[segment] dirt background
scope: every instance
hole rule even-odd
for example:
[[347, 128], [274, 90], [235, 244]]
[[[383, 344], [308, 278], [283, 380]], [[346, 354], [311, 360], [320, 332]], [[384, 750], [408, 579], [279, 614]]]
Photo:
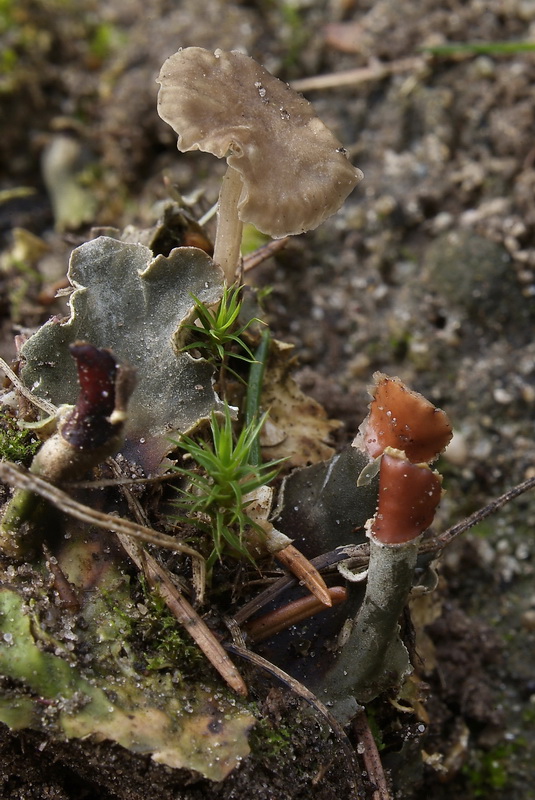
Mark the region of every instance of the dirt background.
[[[251, 283], [273, 287], [267, 306], [274, 334], [296, 345], [299, 384], [344, 423], [337, 444], [348, 442], [365, 414], [367, 385], [376, 369], [397, 375], [447, 411], [457, 434], [441, 466], [447, 491], [436, 528], [454, 523], [509, 487], [535, 474], [533, 430], [535, 395], [535, 53], [521, 51], [431, 54], [421, 49], [453, 42], [485, 43], [535, 41], [535, 3], [529, 0], [421, 2], [330, 0], [262, 0], [241, 3], [150, 0], [6, 1], [0, 5], [0, 118], [1, 354], [8, 360], [15, 355], [14, 334], [29, 331], [61, 309], [50, 287], [65, 274], [70, 249], [86, 239], [91, 225], [153, 225], [173, 183], [200, 217], [216, 200], [223, 166], [207, 155], [177, 155], [174, 133], [156, 116], [156, 77], [163, 60], [181, 45], [243, 50], [288, 82], [330, 75], [326, 89], [298, 83], [366, 176], [339, 213], [316, 231], [293, 240], [279, 256], [251, 273]], [[533, 795], [535, 752], [535, 590], [533, 586], [535, 497], [525, 495], [450, 548], [443, 558], [437, 618], [427, 627], [436, 668], [429, 673], [424, 765], [410, 754], [416, 720], [399, 723], [407, 746], [400, 752], [386, 749], [385, 761], [393, 771], [396, 797], [529, 800]], [[220, 786], [193, 782], [114, 747], [79, 743], [52, 748], [38, 734], [1, 734], [1, 798], [245, 798], [341, 798], [349, 795], [339, 752], [304, 716], [299, 733], [276, 754], [258, 754]], [[22, 251], [14, 249], [13, 228], [24, 228], [40, 239], [23, 242]]]

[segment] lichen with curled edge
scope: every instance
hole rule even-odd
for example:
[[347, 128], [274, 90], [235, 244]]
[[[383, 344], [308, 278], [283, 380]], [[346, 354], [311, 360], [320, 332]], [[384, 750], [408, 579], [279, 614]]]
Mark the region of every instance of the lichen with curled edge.
[[69, 302], [71, 314], [67, 320], [52, 319], [27, 341], [22, 350], [24, 361], [22, 379], [36, 394], [58, 404], [75, 402], [77, 392], [76, 372], [68, 353], [69, 344], [77, 340], [86, 340], [98, 347], [110, 347], [120, 362], [136, 369], [137, 384], [130, 401], [124, 454], [152, 472], [171, 448], [170, 438], [188, 430], [218, 407], [219, 401], [212, 387], [212, 367], [204, 361], [177, 351], [176, 340], [181, 325], [190, 319], [193, 294], [207, 305], [218, 302], [222, 293], [222, 275], [206, 253], [196, 248], [176, 248], [166, 257], [160, 255], [154, 258], [148, 247], [102, 236], [75, 249], [71, 256], [68, 277], [74, 289]]

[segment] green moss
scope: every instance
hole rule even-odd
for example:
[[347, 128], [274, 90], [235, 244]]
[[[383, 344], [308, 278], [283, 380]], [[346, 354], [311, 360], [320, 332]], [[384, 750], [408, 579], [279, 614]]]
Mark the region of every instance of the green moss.
[[270, 238], [256, 229], [253, 225], [248, 224], [244, 226], [241, 248], [242, 255], [247, 255], [254, 252], [259, 248], [270, 242]]
[[100, 669], [114, 670], [118, 665], [121, 673], [144, 675], [150, 682], [156, 679], [154, 673], [161, 672], [161, 680], [172, 674], [173, 683], [183, 683], [192, 679], [196, 682], [201, 677], [208, 681], [207, 662], [200, 650], [184, 631], [169, 610], [161, 596], [150, 589], [142, 576], [131, 585], [117, 586], [110, 590], [100, 590], [100, 600], [95, 599], [95, 608], [100, 605], [99, 620], [99, 656]]
[[390, 336], [388, 343], [389, 350], [396, 361], [403, 361], [407, 355], [410, 349], [410, 345], [413, 338], [412, 332], [407, 330], [400, 330]]
[[28, 430], [19, 429], [16, 419], [4, 412], [0, 414], [0, 458], [10, 461], [28, 463], [33, 457], [39, 448], [41, 443], [37, 440], [32, 432]]
[[522, 719], [525, 725], [529, 725], [535, 727], [535, 706], [529, 706], [523, 711], [522, 715]]
[[490, 538], [496, 534], [496, 523], [492, 518], [491, 521], [485, 521], [481, 522], [474, 526], [471, 530], [471, 534], [483, 539]]
[[0, 54], [0, 73], [6, 74], [10, 74], [14, 70], [17, 63], [18, 63], [18, 59], [17, 55], [13, 49], [8, 47], [3, 50]]
[[379, 751], [385, 750], [385, 744], [383, 738], [383, 732], [381, 724], [378, 719], [378, 715], [380, 711], [380, 706], [377, 700], [367, 705], [366, 711], [369, 727]]
[[470, 55], [474, 56], [483, 54], [488, 55], [515, 55], [526, 52], [533, 52], [535, 49], [535, 43], [528, 41], [503, 41], [499, 42], [490, 42], [484, 43], [480, 42], [456, 43], [452, 43], [421, 48], [422, 52], [430, 53], [436, 56], [453, 57], [460, 55]]
[[102, 22], [93, 30], [89, 41], [89, 48], [92, 56], [103, 62], [107, 58], [121, 46], [126, 43], [126, 35], [115, 26], [107, 22]]
[[207, 560], [207, 571], [210, 572], [216, 560], [221, 559], [224, 551], [234, 557], [252, 559], [244, 540], [245, 531], [251, 527], [262, 533], [262, 529], [246, 512], [247, 504], [244, 500], [247, 495], [270, 482], [278, 472], [278, 460], [255, 466], [254, 447], [264, 423], [266, 415], [245, 424], [236, 436], [229, 406], [224, 405], [222, 421], [213, 413], [210, 420], [212, 444], [185, 436], [176, 443], [198, 466], [201, 472], [177, 467], [176, 471], [187, 479], [191, 486], [186, 489], [179, 489], [181, 496], [174, 504], [180, 513], [176, 520], [188, 523], [193, 521], [198, 530], [211, 534], [213, 548]]
[[153, 671], [168, 669], [174, 670], [174, 677], [182, 679], [195, 676], [206, 669], [206, 661], [199, 649], [183, 631], [159, 594], [152, 592], [141, 577], [140, 584], [143, 602], [136, 606], [140, 614], [133, 619], [129, 616], [130, 627], [127, 637], [131, 644], [138, 652], [146, 670]]
[[508, 784], [508, 774], [507, 763], [513, 753], [514, 747], [512, 743], [502, 743], [488, 752], [476, 751], [470, 763], [463, 768], [463, 773], [467, 780], [474, 798], [482, 797], [488, 798], [492, 792], [500, 791]]
[[290, 69], [299, 64], [301, 54], [308, 41], [309, 35], [307, 26], [303, 20], [303, 10], [297, 3], [286, 0], [280, 4], [279, 12], [282, 16], [286, 53], [283, 61], [285, 69]]
[[0, 35], [10, 30], [16, 25], [16, 21], [14, 11], [14, 7], [15, 5], [14, 0], [0, 0]]
[[280, 725], [276, 726], [268, 720], [256, 714], [258, 721], [250, 736], [249, 740], [252, 751], [256, 757], [267, 760], [272, 759], [276, 759], [280, 756], [282, 752], [287, 752], [292, 745], [292, 731], [286, 725]]

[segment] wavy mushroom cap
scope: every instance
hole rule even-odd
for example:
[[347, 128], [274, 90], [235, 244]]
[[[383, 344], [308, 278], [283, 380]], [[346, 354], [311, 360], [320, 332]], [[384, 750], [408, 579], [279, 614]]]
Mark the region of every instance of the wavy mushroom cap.
[[178, 133], [178, 149], [183, 152], [198, 150], [226, 158], [229, 165], [241, 174], [243, 187], [238, 206], [239, 217], [271, 237], [278, 238], [312, 229], [338, 210], [346, 198], [364, 175], [347, 160], [343, 147], [316, 115], [311, 104], [249, 57], [234, 51], [212, 53], [197, 46], [178, 51], [165, 61], [159, 76], [158, 114]]

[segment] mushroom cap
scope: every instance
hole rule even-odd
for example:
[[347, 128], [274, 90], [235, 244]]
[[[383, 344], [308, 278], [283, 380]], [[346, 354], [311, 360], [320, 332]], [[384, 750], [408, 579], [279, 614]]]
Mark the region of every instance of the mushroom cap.
[[238, 203], [239, 218], [254, 225], [261, 232], [276, 238], [313, 229], [338, 210], [351, 191], [363, 177], [362, 172], [350, 164], [340, 143], [316, 115], [311, 104], [249, 57], [239, 52], [208, 51], [198, 47], [188, 47], [166, 59], [159, 76], [158, 114], [178, 133], [178, 149], [183, 152], [198, 150], [226, 158], [229, 165], [240, 174], [244, 186]]

